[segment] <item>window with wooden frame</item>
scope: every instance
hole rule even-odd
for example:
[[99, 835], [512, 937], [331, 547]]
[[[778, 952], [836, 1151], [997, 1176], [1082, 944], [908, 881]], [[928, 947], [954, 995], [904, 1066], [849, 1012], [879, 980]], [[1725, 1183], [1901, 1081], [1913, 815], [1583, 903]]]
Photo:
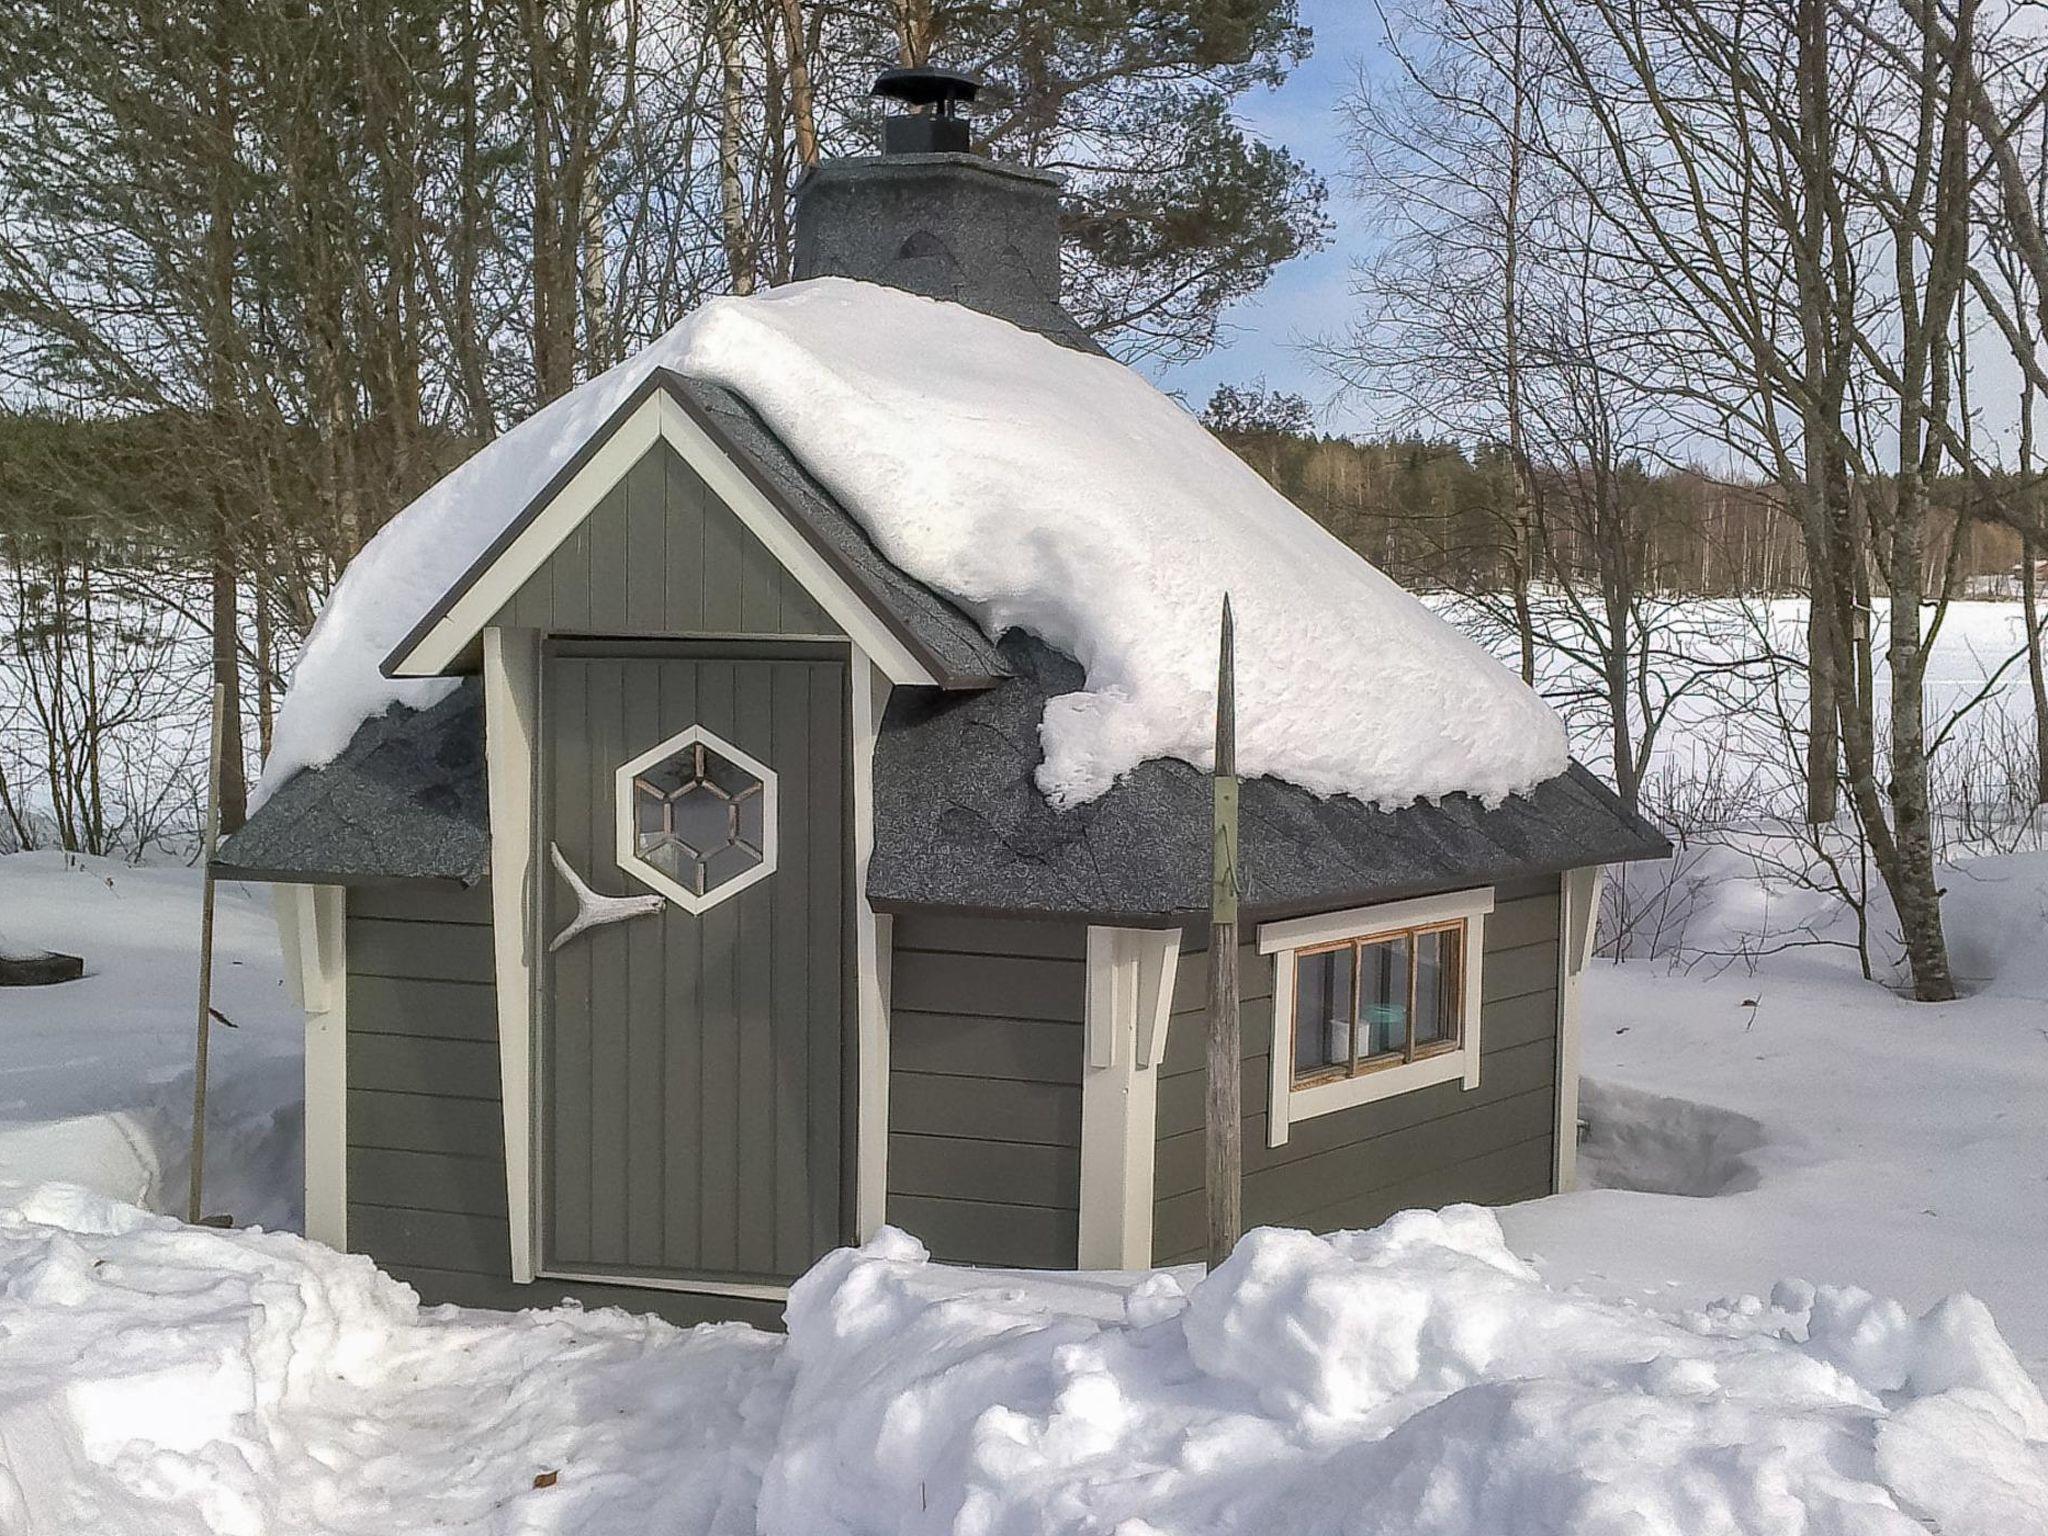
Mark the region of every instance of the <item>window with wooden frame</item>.
[[1264, 925], [1259, 930], [1259, 950], [1274, 957], [1274, 1041], [1269, 1125], [1271, 1145], [1284, 1144], [1289, 1123], [1458, 1078], [1469, 1088], [1478, 1085], [1480, 974], [1485, 914], [1492, 908], [1492, 891], [1464, 891]]
[[1406, 1063], [1458, 1048], [1462, 1025], [1463, 955], [1467, 923], [1464, 919], [1346, 940], [1295, 952], [1292, 1058], [1295, 1087], [1323, 1082]]

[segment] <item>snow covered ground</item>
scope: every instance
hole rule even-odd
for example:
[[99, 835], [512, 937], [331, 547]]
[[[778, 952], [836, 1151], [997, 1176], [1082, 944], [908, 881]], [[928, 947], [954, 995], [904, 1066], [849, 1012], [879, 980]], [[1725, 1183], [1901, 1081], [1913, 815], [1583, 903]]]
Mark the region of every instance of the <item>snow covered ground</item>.
[[[194, 869], [137, 867], [117, 861], [38, 852], [0, 856], [0, 921], [17, 944], [78, 954], [87, 962], [83, 979], [56, 987], [0, 988], [0, 1187], [60, 1179], [154, 1209], [183, 1211], [188, 1177], [201, 882]], [[221, 885], [217, 902], [214, 1006], [233, 1026], [214, 1025], [211, 1040], [208, 1209], [247, 1223], [294, 1227], [299, 1221], [303, 1024], [283, 987], [270, 897], [265, 888]]]
[[1859, 1291], [1782, 1286], [1770, 1300], [1677, 1315], [1552, 1290], [1506, 1248], [1493, 1215], [1473, 1207], [1409, 1213], [1368, 1234], [1254, 1233], [1213, 1277], [1042, 1278], [941, 1270], [898, 1232], [827, 1258], [793, 1292], [787, 1341], [734, 1326], [681, 1332], [619, 1314], [426, 1312], [369, 1264], [284, 1235], [212, 1233], [48, 1186], [0, 1216], [0, 1527], [158, 1536], [418, 1531], [790, 1533], [1413, 1533], [1456, 1536], [1522, 1532], [2023, 1536], [2048, 1530], [2048, 1406], [1975, 1301], [1951, 1300], [1918, 1317]]
[[[687, 1332], [617, 1313], [428, 1311], [371, 1265], [282, 1233], [191, 1229], [128, 1205], [180, 1200], [196, 882], [190, 872], [0, 858], [0, 902], [27, 939], [84, 948], [98, 972], [73, 993], [2, 994], [0, 1192], [0, 1531], [156, 1536], [384, 1532], [1164, 1532], [1678, 1533], [2047, 1534], [2048, 1214], [2048, 855], [1974, 864], [1949, 886], [1959, 964], [1977, 991], [1943, 1009], [1911, 1005], [1858, 978], [1846, 951], [1801, 949], [1714, 977], [1643, 962], [1595, 969], [1588, 986], [1587, 1174], [1612, 1185], [1499, 1212], [1410, 1213], [1367, 1235], [1256, 1234], [1218, 1275], [1041, 1277], [944, 1270], [898, 1233], [823, 1263], [794, 1295], [787, 1341], [735, 1326]], [[297, 1041], [259, 898], [225, 889], [222, 1007], [240, 1028], [217, 1030], [216, 1208], [283, 1222], [295, 1179]], [[1739, 923], [1740, 886], [1713, 921]]]
[[[1862, 1285], [1922, 1308], [1959, 1289], [1984, 1300], [2037, 1379], [2048, 1378], [2048, 986], [2048, 854], [1977, 860], [1948, 872], [1945, 912], [1955, 966], [1970, 994], [1951, 1005], [1919, 1005], [1861, 979], [1849, 950], [1801, 947], [1714, 974], [1645, 962], [1593, 966], [1586, 981], [1583, 1115], [1591, 1126], [1581, 1181], [1609, 1186], [1527, 1204], [1503, 1214], [1510, 1241], [1552, 1280], [1662, 1306], [1763, 1289], [1782, 1276]], [[1755, 886], [1731, 884], [1717, 912], [1694, 920], [1701, 927], [1754, 922]]]

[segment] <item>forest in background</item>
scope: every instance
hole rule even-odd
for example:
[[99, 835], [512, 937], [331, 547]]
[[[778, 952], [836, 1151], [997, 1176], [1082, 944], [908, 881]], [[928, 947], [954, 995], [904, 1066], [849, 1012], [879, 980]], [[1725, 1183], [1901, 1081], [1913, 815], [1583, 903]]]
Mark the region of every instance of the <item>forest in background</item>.
[[[1285, 76], [1313, 43], [1288, 0], [544, 0], [514, 8], [460, 0], [214, 0], [203, 6], [28, 0], [0, 13], [0, 508], [8, 641], [21, 680], [0, 721], [0, 834], [129, 849], [179, 821], [210, 679], [229, 700], [224, 819], [235, 825], [288, 660], [340, 565], [399, 505], [509, 423], [631, 351], [710, 295], [747, 292], [788, 275], [791, 192], [808, 162], [873, 145], [873, 71], [932, 58], [989, 80], [974, 130], [989, 153], [1061, 173], [1068, 303], [1125, 360], [1190, 358], [1215, 345], [1222, 312], [1329, 233], [1317, 172], [1241, 127], [1233, 104]], [[1399, 580], [1456, 596], [1460, 616], [1600, 738], [1588, 751], [1629, 803], [1673, 821], [1686, 796], [1648, 792], [1666, 725], [1709, 700], [1738, 718], [1772, 694], [1806, 875], [1861, 900], [1880, 891], [1918, 998], [1954, 994], [1939, 908], [1943, 771], [1961, 716], [1929, 707], [1928, 668], [1954, 601], [2008, 577], [2018, 585], [2026, 632], [1991, 680], [2027, 677], [2034, 739], [1999, 770], [2033, 805], [2048, 795], [2048, 706], [2036, 574], [2048, 523], [2034, 419], [2048, 367], [2048, 43], [2017, 5], [1945, 0], [1403, 0], [1344, 100], [1344, 188], [1369, 211], [1373, 237], [1354, 257], [1351, 307], [1306, 344], [1332, 388], [1376, 401], [1382, 442], [1336, 443], [1309, 432], [1304, 404], [1253, 386], [1219, 392], [1206, 416], [1248, 459]], [[1801, 599], [1797, 645], [1743, 605], [1781, 592]]]
[[[103, 745], [99, 704], [77, 691], [103, 658], [47, 652], [88, 643], [87, 593], [104, 617], [120, 585], [202, 613], [234, 740], [260, 757], [282, 670], [340, 567], [400, 506], [505, 427], [634, 351], [712, 295], [749, 292], [789, 275], [793, 185], [820, 156], [872, 151], [881, 116], [867, 89], [879, 68], [938, 60], [987, 82], [974, 130], [988, 153], [1062, 174], [1066, 300], [1090, 330], [1125, 358], [1190, 356], [1212, 345], [1219, 312], [1325, 233], [1322, 181], [1285, 151], [1244, 132], [1229, 107], [1245, 90], [1279, 81], [1311, 45], [1290, 0], [1073, 0], [1021, 7], [952, 0], [350, 0], [309, 6], [294, 0], [29, 0], [0, 10], [0, 399], [17, 414], [0, 425], [14, 649], [49, 678], [36, 724], [58, 731], [50, 756], [89, 765]], [[245, 754], [223, 757], [223, 822], [238, 825], [246, 802]], [[97, 821], [90, 788], [80, 795], [81, 826]]]

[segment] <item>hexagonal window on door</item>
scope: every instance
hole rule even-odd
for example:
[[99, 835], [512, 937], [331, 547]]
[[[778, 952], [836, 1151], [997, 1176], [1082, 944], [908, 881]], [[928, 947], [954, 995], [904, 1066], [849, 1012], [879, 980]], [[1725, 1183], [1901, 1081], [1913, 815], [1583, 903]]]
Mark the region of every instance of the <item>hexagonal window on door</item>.
[[776, 778], [767, 766], [702, 727], [692, 727], [627, 762], [617, 770], [618, 858], [621, 868], [694, 913], [705, 910], [772, 873], [775, 864]]

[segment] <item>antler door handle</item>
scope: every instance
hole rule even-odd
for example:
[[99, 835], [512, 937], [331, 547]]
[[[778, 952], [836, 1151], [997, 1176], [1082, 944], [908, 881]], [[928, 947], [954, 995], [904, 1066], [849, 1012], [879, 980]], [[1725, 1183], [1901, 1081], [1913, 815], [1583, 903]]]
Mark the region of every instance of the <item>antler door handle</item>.
[[555, 952], [582, 933], [601, 926], [659, 912], [666, 904], [666, 898], [658, 894], [631, 896], [610, 896], [595, 892], [577, 875], [557, 845], [550, 842], [551, 862], [572, 890], [577, 904], [576, 914], [549, 944], [549, 953]]

